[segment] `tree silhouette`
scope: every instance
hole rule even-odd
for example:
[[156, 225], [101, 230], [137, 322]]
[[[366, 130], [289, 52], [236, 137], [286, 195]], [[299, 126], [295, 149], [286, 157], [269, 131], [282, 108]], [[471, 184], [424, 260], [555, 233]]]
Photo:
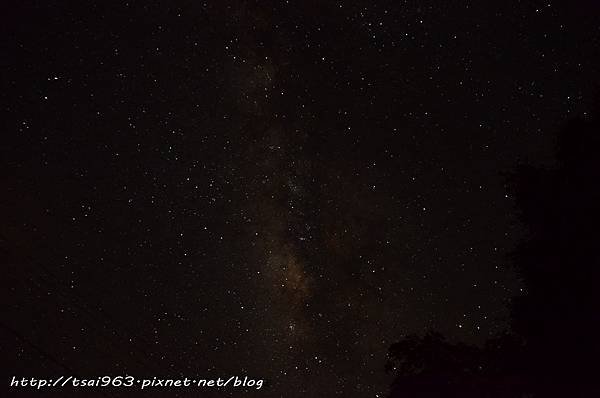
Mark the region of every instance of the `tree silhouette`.
[[519, 363], [518, 353], [521, 343], [512, 336], [504, 335], [489, 342], [482, 348], [456, 343], [450, 343], [437, 333], [429, 333], [422, 337], [410, 336], [391, 346], [389, 351], [390, 359], [386, 367], [388, 371], [393, 371], [398, 375], [392, 387], [392, 397], [416, 397], [420, 398], [437, 397], [506, 397], [508, 393], [528, 390], [519, 376], [520, 370], [512, 364]]
[[556, 167], [549, 169], [522, 165], [509, 179], [517, 201], [520, 218], [529, 231], [529, 238], [521, 243], [514, 254], [514, 264], [526, 287], [524, 295], [512, 301], [512, 334], [493, 339], [483, 348], [448, 343], [439, 335], [431, 334], [421, 337], [408, 337], [390, 348], [387, 370], [397, 374], [390, 397], [581, 397], [600, 396], [600, 384], [595, 379], [600, 357], [600, 291], [598, 287], [600, 271], [600, 119], [596, 118], [571, 120], [561, 131], [558, 138]]
[[600, 149], [600, 124], [598, 118], [587, 120], [575, 120], [568, 123], [559, 136], [557, 158], [559, 167], [549, 170], [523, 166], [515, 175], [513, 182], [522, 220], [530, 230], [530, 239], [521, 244], [514, 256], [516, 266], [527, 288], [527, 294], [513, 301], [513, 330], [523, 336], [527, 344], [529, 375], [533, 377], [539, 393], [545, 396], [573, 396], [578, 393], [589, 397], [588, 391], [598, 391], [593, 375], [598, 368], [600, 330], [598, 280], [600, 269], [600, 159], [597, 154]]

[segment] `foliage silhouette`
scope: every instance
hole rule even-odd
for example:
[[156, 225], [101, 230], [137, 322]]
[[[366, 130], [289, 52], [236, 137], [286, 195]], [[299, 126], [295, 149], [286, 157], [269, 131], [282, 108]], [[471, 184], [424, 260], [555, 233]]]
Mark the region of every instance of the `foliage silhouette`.
[[600, 396], [600, 384], [595, 380], [600, 356], [600, 292], [598, 288], [600, 270], [600, 119], [596, 118], [571, 120], [561, 131], [558, 138], [556, 166], [550, 169], [522, 165], [509, 179], [517, 202], [520, 218], [529, 231], [529, 236], [514, 253], [514, 264], [524, 283], [525, 293], [512, 302], [512, 333], [489, 341], [484, 348], [449, 343], [435, 333], [422, 337], [410, 336], [390, 348], [387, 370], [396, 374], [390, 397], [581, 397]]

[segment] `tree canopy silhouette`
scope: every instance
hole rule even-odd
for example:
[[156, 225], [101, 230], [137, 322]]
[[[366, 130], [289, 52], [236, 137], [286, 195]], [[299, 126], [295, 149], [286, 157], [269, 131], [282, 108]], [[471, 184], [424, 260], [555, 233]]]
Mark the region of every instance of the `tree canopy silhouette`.
[[528, 230], [528, 238], [519, 245], [513, 257], [515, 267], [525, 286], [525, 293], [512, 301], [512, 333], [489, 341], [484, 348], [449, 343], [436, 333], [421, 337], [411, 336], [390, 347], [387, 370], [397, 374], [390, 396], [431, 397], [582, 397], [599, 396], [600, 388], [595, 378], [600, 351], [600, 292], [598, 288], [600, 268], [600, 122], [597, 112], [595, 118], [571, 120], [561, 131], [557, 141], [556, 165], [551, 168], [520, 166], [509, 180], [516, 199], [520, 218]]

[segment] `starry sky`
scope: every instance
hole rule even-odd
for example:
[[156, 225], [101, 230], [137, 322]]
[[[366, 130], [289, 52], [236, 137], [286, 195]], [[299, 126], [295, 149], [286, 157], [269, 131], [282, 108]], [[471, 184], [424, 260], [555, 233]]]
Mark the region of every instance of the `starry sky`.
[[[431, 2], [427, 1], [284, 1], [54, 2], [18, 1], [5, 9], [2, 40], [2, 102], [5, 136], [0, 144], [3, 194], [0, 203], [4, 314], [1, 328], [11, 374], [133, 374], [141, 376], [246, 374], [266, 380], [264, 389], [230, 396], [291, 397], [385, 397], [392, 379], [383, 371], [389, 346], [406, 335], [435, 330], [456, 341], [479, 344], [509, 328], [507, 303], [523, 289], [511, 266], [511, 254], [526, 232], [519, 222], [506, 176], [520, 164], [552, 165], [557, 129], [570, 118], [587, 115], [599, 73], [599, 7], [592, 1]], [[196, 396], [190, 390], [170, 396]]]

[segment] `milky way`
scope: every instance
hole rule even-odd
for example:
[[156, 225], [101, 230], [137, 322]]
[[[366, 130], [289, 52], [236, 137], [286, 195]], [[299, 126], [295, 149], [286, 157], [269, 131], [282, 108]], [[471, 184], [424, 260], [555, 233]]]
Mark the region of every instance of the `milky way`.
[[[436, 330], [451, 340], [479, 344], [509, 329], [509, 299], [522, 294], [522, 283], [511, 267], [515, 247], [526, 235], [506, 178], [520, 164], [553, 165], [556, 129], [568, 118], [587, 115], [599, 66], [589, 54], [597, 50], [597, 24], [592, 13], [548, 2], [449, 5], [408, 2], [280, 2], [274, 3], [226, 2], [13, 5], [3, 42], [3, 99], [8, 121], [2, 149], [4, 198], [0, 209], [3, 262], [8, 270], [3, 327], [12, 372], [33, 375], [70, 372], [88, 376], [128, 373], [143, 376], [188, 375], [247, 375], [266, 379], [262, 391], [215, 393], [252, 397], [385, 397], [393, 377], [383, 371], [389, 346], [407, 335]], [[180, 391], [178, 396], [198, 396], [196, 391]]]

